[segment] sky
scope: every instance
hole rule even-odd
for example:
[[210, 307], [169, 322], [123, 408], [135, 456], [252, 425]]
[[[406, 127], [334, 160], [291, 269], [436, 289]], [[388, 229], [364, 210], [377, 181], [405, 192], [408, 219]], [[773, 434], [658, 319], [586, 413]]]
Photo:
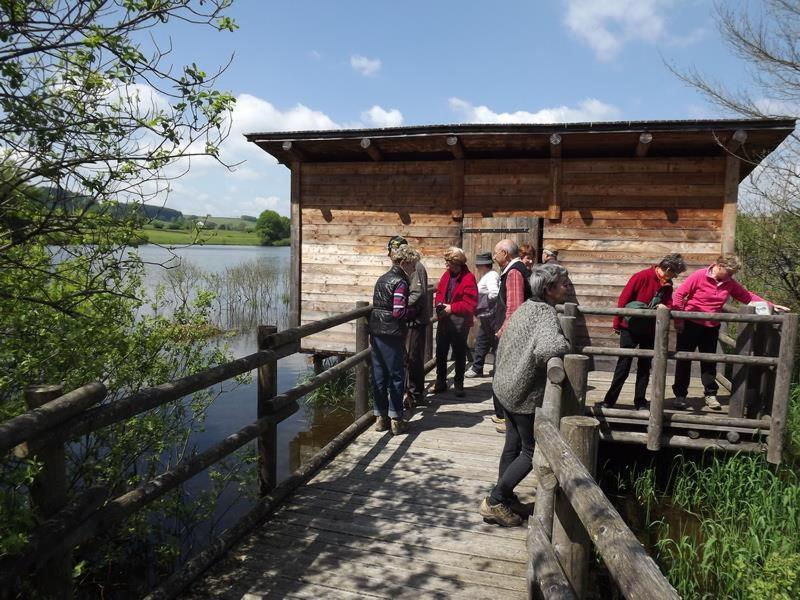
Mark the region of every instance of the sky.
[[458, 123], [537, 123], [730, 117], [679, 80], [667, 67], [696, 68], [731, 87], [746, 86], [746, 72], [724, 44], [714, 21], [714, 4], [709, 0], [504, 0], [500, 2], [449, 0], [294, 1], [236, 0], [228, 13], [240, 26], [233, 34], [195, 26], [170, 26], [174, 63], [195, 62], [209, 72], [232, 57], [232, 62], [216, 85], [238, 98], [231, 117], [231, 133], [221, 147], [221, 160], [237, 166], [229, 170], [207, 159], [194, 159], [188, 174], [173, 183], [165, 205], [188, 214], [223, 216], [257, 215], [266, 208], [289, 215], [290, 178], [288, 169], [244, 138], [243, 133]]

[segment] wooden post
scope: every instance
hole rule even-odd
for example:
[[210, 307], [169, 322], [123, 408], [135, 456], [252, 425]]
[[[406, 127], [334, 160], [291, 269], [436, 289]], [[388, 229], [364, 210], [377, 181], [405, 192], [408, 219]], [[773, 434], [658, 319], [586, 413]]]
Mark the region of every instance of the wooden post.
[[[586, 586], [589, 562], [591, 554], [591, 540], [568, 500], [561, 492], [556, 497], [552, 539], [552, 544], [561, 565], [578, 599], [586, 597]], [[583, 416], [566, 416], [561, 419], [561, 433], [575, 455], [586, 468], [593, 477], [596, 471], [597, 451], [599, 442], [599, 422], [594, 418]]]
[[[43, 466], [34, 479], [30, 487], [31, 501], [40, 520], [44, 521], [52, 517], [66, 505], [68, 485], [65, 448], [61, 443], [49, 445], [30, 442], [29, 450]], [[36, 578], [35, 584], [40, 595], [45, 598], [67, 599], [72, 597], [72, 552], [68, 551], [48, 561], [42, 569], [42, 576]], [[27, 387], [24, 393], [27, 406], [30, 410], [36, 409], [61, 396], [63, 392], [63, 384], [55, 385], [36, 385]]]
[[656, 310], [656, 321], [654, 355], [652, 364], [651, 401], [647, 432], [647, 448], [655, 452], [661, 448], [661, 437], [663, 426], [663, 406], [665, 393], [670, 317], [670, 310], [663, 305], [659, 305]]
[[[732, 368], [731, 380], [732, 388], [729, 403], [729, 417], [743, 417], [747, 400], [748, 383], [750, 368], [743, 364], [734, 364]], [[755, 324], [751, 323], [741, 323], [739, 327], [739, 332], [736, 338], [735, 354], [745, 356], [753, 356]], [[755, 306], [742, 306], [738, 312], [742, 314], [755, 314]]]
[[724, 201], [722, 214], [721, 231], [721, 249], [722, 253], [731, 253], [735, 251], [735, 236], [738, 200], [738, 190], [740, 179], [740, 159], [736, 156], [730, 154], [726, 156], [726, 161], [724, 181]]
[[536, 519], [532, 519], [529, 523], [527, 542], [529, 559], [527, 578], [529, 598], [545, 598], [549, 600], [575, 600], [576, 597], [550, 543], [550, 539]]
[[[356, 418], [360, 417], [368, 411], [369, 368], [368, 362], [361, 362], [355, 369], [355, 414]], [[369, 338], [368, 317], [362, 317], [356, 320], [356, 338], [355, 347], [356, 353], [366, 350], [369, 345]], [[370, 305], [365, 301], [357, 301], [355, 307], [360, 308]]]
[[585, 411], [586, 391], [587, 390], [589, 366], [590, 360], [588, 356], [577, 354], [566, 354], [563, 361], [567, 384], [565, 390], [562, 406], [561, 416], [578, 415], [583, 415]]
[[289, 328], [300, 326], [302, 279], [302, 235], [301, 192], [301, 162], [294, 162], [291, 166], [291, 176], [290, 209], [291, 216], [290, 231], [290, 285], [295, 286], [290, 290], [289, 313]]
[[575, 336], [576, 324], [576, 317], [573, 316], [559, 315], [559, 321], [563, 332], [570, 344], [569, 352], [574, 352], [576, 348], [576, 340]]
[[[564, 331], [565, 335], [570, 342], [570, 352], [573, 353], [577, 350], [577, 341], [576, 337], [577, 333], [577, 320], [579, 315], [577, 303], [567, 302], [564, 305], [564, 317], [570, 317], [574, 319], [571, 322], [567, 321], [566, 328]], [[564, 321], [562, 321], [562, 326], [563, 328]]]
[[[752, 406], [748, 407], [747, 416], [753, 418], [759, 418], [766, 413], [771, 415], [772, 404], [772, 400], [774, 396], [775, 376], [775, 371], [764, 368], [762, 374], [757, 402]], [[766, 328], [766, 340], [764, 350], [764, 356], [777, 356], [779, 352], [781, 336], [780, 333], [780, 328], [770, 323]]]
[[767, 455], [768, 462], [775, 464], [780, 464], [782, 457], [790, 393], [796, 341], [798, 330], [798, 314], [784, 314], [782, 323], [779, 356], [779, 363], [776, 370], [773, 405]]
[[314, 353], [312, 358], [313, 362], [313, 371], [315, 375], [319, 375], [324, 369], [324, 356], [318, 353]]
[[[433, 329], [433, 324], [428, 323], [426, 327], [425, 348], [425, 363], [427, 364], [433, 357], [433, 346], [434, 342]], [[429, 315], [435, 315], [434, 304], [435, 295], [433, 290], [429, 290], [427, 293], [428, 299]]]
[[[258, 437], [258, 455], [259, 489], [262, 497], [270, 493], [277, 484], [277, 424], [272, 424]], [[269, 400], [277, 395], [277, 359], [272, 359], [258, 369], [257, 398], [257, 418], [260, 419], [270, 413]], [[268, 336], [277, 333], [277, 327], [270, 325], [258, 326], [257, 334], [259, 351], [269, 347], [267, 340]]]
[[[533, 465], [537, 480], [536, 501], [534, 507], [534, 516], [538, 518], [548, 539], [552, 536], [554, 505], [554, 498], [557, 481], [549, 465], [537, 444], [534, 448]], [[536, 419], [545, 419], [554, 424], [560, 419], [562, 399], [562, 383], [566, 376], [561, 359], [552, 357], [548, 362], [548, 375], [542, 407], [536, 410]]]

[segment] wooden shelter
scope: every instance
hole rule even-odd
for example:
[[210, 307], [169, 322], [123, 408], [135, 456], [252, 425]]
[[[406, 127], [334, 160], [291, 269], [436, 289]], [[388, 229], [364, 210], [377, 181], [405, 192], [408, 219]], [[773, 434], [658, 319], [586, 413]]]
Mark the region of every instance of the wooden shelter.
[[[447, 246], [462, 246], [472, 262], [475, 252], [490, 251], [496, 242], [507, 237], [536, 246], [551, 244], [560, 249], [559, 260], [569, 270], [579, 305], [612, 307], [629, 276], [670, 252], [682, 252], [690, 269], [712, 262], [720, 252], [733, 251], [739, 183], [794, 130], [794, 119], [659, 121], [530, 125], [441, 125], [382, 129], [257, 133], [245, 136], [291, 169], [292, 268], [291, 325], [309, 322], [352, 308], [357, 300], [371, 300], [375, 279], [387, 269], [386, 241], [399, 233], [420, 249], [433, 283], [444, 270], [442, 255]], [[304, 339], [304, 349], [322, 353], [348, 353], [354, 351], [352, 323]], [[586, 316], [578, 345], [617, 346], [610, 318]]]

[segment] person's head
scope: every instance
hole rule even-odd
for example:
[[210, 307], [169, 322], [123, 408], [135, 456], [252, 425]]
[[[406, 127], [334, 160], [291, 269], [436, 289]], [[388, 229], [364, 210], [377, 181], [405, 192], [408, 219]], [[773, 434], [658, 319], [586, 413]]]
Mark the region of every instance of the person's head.
[[549, 263], [543, 263], [533, 267], [531, 275], [529, 279], [533, 299], [545, 302], [551, 305], [555, 305], [563, 302], [569, 291], [569, 280], [567, 270], [561, 265]]
[[399, 248], [404, 245], [408, 245], [407, 241], [404, 237], [397, 235], [390, 238], [387, 244], [387, 254], [391, 259], [393, 251]]
[[399, 265], [408, 276], [414, 273], [418, 261], [420, 260], [421, 256], [418, 250], [411, 246], [404, 244], [393, 250], [392, 249], [391, 255], [392, 261], [394, 265]]
[[545, 245], [542, 249], [542, 262], [545, 263], [551, 262], [556, 262], [558, 257], [558, 250], [555, 246], [551, 245]]
[[475, 262], [476, 271], [481, 275], [485, 275], [488, 271], [492, 270], [493, 262], [492, 256], [490, 252], [483, 252], [476, 255]]
[[495, 245], [493, 257], [500, 267], [503, 268], [515, 258], [519, 257], [519, 247], [516, 242], [508, 239], [503, 239]]
[[656, 267], [657, 270], [660, 276], [668, 279], [672, 279], [686, 270], [686, 266], [682, 255], [678, 253], [672, 253], [663, 257]]
[[535, 250], [533, 246], [527, 243], [519, 246], [519, 256], [521, 260], [529, 270], [534, 265], [536, 261], [535, 256]]
[[711, 268], [711, 276], [718, 281], [723, 281], [734, 276], [741, 268], [741, 261], [737, 255], [730, 253], [720, 255]]
[[467, 261], [466, 255], [461, 248], [455, 247], [450, 247], [445, 251], [444, 258], [448, 269], [452, 274], [456, 275], [461, 272]]

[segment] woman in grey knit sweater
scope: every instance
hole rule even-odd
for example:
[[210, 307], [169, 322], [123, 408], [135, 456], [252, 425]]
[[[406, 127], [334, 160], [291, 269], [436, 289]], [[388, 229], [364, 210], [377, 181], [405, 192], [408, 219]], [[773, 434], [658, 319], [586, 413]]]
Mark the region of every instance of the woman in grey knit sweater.
[[522, 520], [512, 509], [519, 510], [520, 504], [513, 490], [532, 469], [534, 411], [542, 403], [546, 381], [546, 364], [550, 358], [563, 355], [569, 348], [569, 343], [562, 332], [555, 308], [556, 304], [563, 302], [570, 286], [566, 269], [560, 265], [549, 263], [534, 266], [530, 279], [532, 295], [512, 316], [498, 347], [493, 386], [494, 392], [506, 411], [507, 423], [505, 444], [500, 461], [498, 481], [490, 496], [482, 501], [479, 512], [487, 522], [494, 522], [503, 526], [517, 526]]

